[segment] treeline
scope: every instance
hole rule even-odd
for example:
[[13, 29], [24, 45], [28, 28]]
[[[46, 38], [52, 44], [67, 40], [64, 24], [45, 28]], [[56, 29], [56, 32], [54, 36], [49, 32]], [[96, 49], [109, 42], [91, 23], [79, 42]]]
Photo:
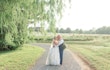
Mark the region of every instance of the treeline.
[[70, 28], [64, 29], [62, 28], [58, 30], [57, 28], [57, 32], [62, 33], [71, 33], [84, 34], [110, 34], [110, 26], [106, 27], [108, 26], [104, 26], [96, 29], [85, 30], [87, 31], [80, 29], [71, 30]]

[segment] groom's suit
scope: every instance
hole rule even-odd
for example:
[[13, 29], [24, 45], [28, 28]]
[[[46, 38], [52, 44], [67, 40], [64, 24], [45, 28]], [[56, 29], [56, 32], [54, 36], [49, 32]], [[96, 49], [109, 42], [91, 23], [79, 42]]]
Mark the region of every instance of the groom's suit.
[[64, 44], [64, 40], [62, 38], [59, 42], [59, 47], [60, 59], [60, 64], [62, 64], [63, 58], [63, 52], [66, 47]]

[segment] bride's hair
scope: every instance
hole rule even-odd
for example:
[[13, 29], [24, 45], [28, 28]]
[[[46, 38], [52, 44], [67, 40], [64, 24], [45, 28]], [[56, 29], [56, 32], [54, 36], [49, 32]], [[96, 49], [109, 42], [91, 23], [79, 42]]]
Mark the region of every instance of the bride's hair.
[[58, 44], [57, 37], [55, 35], [53, 39], [53, 44]]

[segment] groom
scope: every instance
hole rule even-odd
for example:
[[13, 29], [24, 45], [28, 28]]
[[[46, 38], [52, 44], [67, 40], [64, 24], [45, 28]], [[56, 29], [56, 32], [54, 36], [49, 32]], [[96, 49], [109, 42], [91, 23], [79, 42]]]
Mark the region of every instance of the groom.
[[66, 47], [64, 44], [64, 40], [62, 39], [61, 35], [57, 35], [58, 40], [59, 42], [58, 47], [59, 47], [60, 59], [60, 63], [62, 66], [63, 56], [63, 52]]

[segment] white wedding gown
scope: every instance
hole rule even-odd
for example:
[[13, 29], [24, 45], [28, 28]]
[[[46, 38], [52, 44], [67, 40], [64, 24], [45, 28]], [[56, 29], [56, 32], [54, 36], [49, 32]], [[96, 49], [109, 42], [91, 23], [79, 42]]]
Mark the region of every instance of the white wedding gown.
[[46, 65], [60, 65], [60, 60], [59, 51], [59, 47], [56, 45], [54, 48], [52, 44], [49, 50], [48, 57], [47, 55]]

